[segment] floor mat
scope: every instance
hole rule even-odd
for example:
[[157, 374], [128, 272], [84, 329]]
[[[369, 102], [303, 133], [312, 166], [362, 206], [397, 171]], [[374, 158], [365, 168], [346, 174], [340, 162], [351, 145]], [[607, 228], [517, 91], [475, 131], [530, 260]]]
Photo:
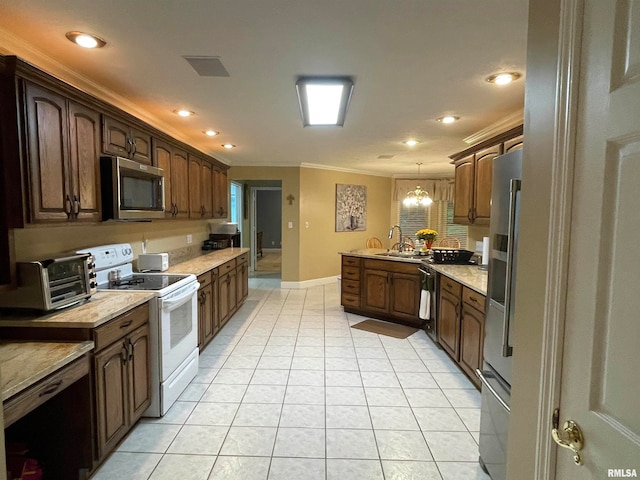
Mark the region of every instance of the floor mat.
[[404, 339], [418, 331], [419, 329], [403, 325], [370, 319], [366, 320], [350, 326], [353, 328], [401, 339]]

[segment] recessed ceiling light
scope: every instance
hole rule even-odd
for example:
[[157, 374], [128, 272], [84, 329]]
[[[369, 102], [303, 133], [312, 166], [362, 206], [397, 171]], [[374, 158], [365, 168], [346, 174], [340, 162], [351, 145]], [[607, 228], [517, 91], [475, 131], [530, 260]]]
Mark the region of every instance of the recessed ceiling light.
[[174, 114], [175, 113], [180, 116], [185, 118], [188, 117], [195, 115], [195, 112], [184, 109], [179, 109], [181, 110], [174, 110]]
[[101, 38], [94, 35], [76, 31], [74, 31], [65, 33], [66, 38], [76, 44], [84, 48], [92, 49], [93, 48], [101, 48], [106, 45], [106, 41]]
[[218, 135], [220, 132], [210, 129], [209, 129], [202, 132], [206, 135], [212, 137]]
[[446, 124], [454, 123], [454, 122], [458, 121], [460, 117], [456, 116], [454, 116], [448, 115], [450, 116], [445, 116], [437, 118], [436, 121]]
[[236, 145], [227, 143], [228, 144], [223, 144], [222, 146], [226, 149], [231, 149], [236, 147]]
[[403, 142], [403, 144], [404, 142], [407, 146], [412, 147], [420, 143], [420, 142], [414, 139], [410, 139]]
[[486, 78], [486, 81], [498, 85], [506, 85], [516, 80], [522, 76], [516, 72], [501, 72], [492, 75]]

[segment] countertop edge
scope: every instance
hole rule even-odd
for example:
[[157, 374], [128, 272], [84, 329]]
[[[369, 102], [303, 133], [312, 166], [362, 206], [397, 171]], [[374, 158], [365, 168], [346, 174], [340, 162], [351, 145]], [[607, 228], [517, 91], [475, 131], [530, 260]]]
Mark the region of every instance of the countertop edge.
[[421, 264], [423, 260], [422, 258], [385, 255], [384, 254], [390, 251], [387, 249], [377, 249], [373, 248], [371, 249], [366, 249], [351, 251], [342, 251], [338, 252], [339, 255], [356, 257], [388, 261], [408, 263]]
[[[473, 265], [451, 265], [431, 264], [429, 267], [441, 274], [446, 276], [459, 283], [485, 296], [487, 295], [487, 274], [486, 270], [481, 270], [480, 267]], [[474, 278], [474, 282], [451, 270], [456, 268], [461, 268], [470, 269], [474, 269], [478, 275]]]
[[[55, 372], [91, 351], [95, 346], [93, 341], [73, 342], [54, 342], [12, 341], [7, 344], [14, 347], [19, 346], [22, 351], [21, 356], [9, 359], [1, 358], [5, 355], [0, 355], [0, 367], [2, 370], [2, 400], [3, 402], [25, 390]], [[26, 374], [29, 370], [24, 368], [24, 361], [23, 356], [32, 356], [33, 349], [45, 349], [47, 348], [51, 351], [46, 356], [46, 364], [35, 373]], [[18, 381], [6, 387], [6, 379], [15, 377], [7, 374], [17, 370], [22, 373], [22, 378], [18, 377]], [[67, 345], [71, 344], [71, 351], [66, 351], [62, 354], [57, 354], [57, 350], [62, 344]]]

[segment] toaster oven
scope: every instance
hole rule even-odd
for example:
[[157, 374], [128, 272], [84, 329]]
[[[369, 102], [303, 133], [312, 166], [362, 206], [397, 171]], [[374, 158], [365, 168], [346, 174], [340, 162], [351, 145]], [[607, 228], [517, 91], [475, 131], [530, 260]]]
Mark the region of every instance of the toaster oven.
[[53, 258], [44, 260], [16, 263], [17, 277], [17, 289], [0, 291], [0, 307], [46, 311], [54, 310], [70, 306], [88, 298], [97, 291], [95, 267], [93, 256], [86, 254], [73, 254], [65, 257]]

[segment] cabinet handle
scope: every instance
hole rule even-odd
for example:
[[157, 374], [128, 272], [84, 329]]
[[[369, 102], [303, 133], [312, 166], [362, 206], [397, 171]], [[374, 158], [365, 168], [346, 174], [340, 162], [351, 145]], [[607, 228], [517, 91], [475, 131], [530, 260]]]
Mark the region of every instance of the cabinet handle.
[[130, 362], [133, 358], [134, 350], [134, 348], [133, 344], [130, 339], [128, 339], [128, 351], [129, 351], [128, 355], [128, 359]]
[[39, 397], [41, 397], [52, 394], [53, 393], [62, 385], [63, 381], [64, 380], [58, 380], [58, 381], [54, 383], [47, 387], [47, 389], [39, 393]]
[[128, 360], [128, 351], [126, 342], [124, 342], [121, 351], [121, 356], [123, 363], [125, 363], [126, 364]]
[[133, 320], [130, 320], [120, 325], [120, 327], [118, 328], [123, 329], [129, 327], [133, 322]]
[[127, 138], [127, 143], [126, 148], [127, 156], [130, 157], [131, 149], [131, 139], [129, 138]]
[[133, 140], [132, 138], [131, 142], [132, 148], [131, 157], [133, 158], [137, 152], [137, 146], [134, 138]]
[[471, 208], [469, 208], [467, 217], [470, 223], [473, 223], [473, 209]]
[[73, 198], [74, 202], [74, 213], [76, 217], [77, 217], [80, 211], [81, 205], [79, 197], [76, 195], [75, 194]]
[[176, 202], [174, 205], [174, 211], [173, 215], [176, 216], [178, 215], [179, 211], [177, 204]]
[[231, 278], [230, 274], [227, 278], [227, 283], [230, 284], [231, 282]]
[[67, 216], [68, 220], [70, 218], [72, 209], [71, 202], [69, 195], [66, 195], [65, 208], [65, 212]]

